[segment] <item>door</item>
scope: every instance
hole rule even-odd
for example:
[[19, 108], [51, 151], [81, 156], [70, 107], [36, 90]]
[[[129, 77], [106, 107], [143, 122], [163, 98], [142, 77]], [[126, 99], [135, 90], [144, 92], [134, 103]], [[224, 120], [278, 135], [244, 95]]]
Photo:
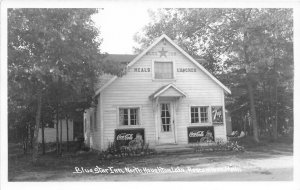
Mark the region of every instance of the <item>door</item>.
[[174, 132], [174, 124], [173, 111], [173, 107], [171, 103], [169, 102], [167, 103], [160, 103], [160, 107], [159, 112], [160, 110], [159, 117], [159, 142], [160, 144], [171, 143], [175, 143]]

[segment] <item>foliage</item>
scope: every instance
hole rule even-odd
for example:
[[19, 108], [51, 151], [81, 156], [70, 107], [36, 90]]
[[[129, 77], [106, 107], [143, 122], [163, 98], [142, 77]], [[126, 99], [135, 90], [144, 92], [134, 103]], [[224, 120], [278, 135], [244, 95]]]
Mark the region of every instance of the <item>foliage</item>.
[[217, 140], [213, 143], [198, 143], [194, 145], [193, 146], [195, 152], [205, 152], [222, 151], [233, 151], [242, 152], [246, 149], [236, 141], [229, 141], [225, 142], [222, 140]]
[[131, 146], [125, 146], [115, 141], [111, 143], [109, 143], [108, 149], [99, 153], [99, 158], [102, 159], [108, 159], [122, 157], [128, 157], [143, 156], [153, 154], [155, 153], [155, 150], [150, 148], [148, 143], [143, 143], [141, 147]]
[[[63, 112], [67, 104], [71, 102], [90, 102], [94, 91], [93, 87], [101, 69], [99, 47], [101, 43], [98, 30], [94, 25], [90, 15], [97, 13], [97, 9], [8, 9], [8, 82], [9, 126], [14, 126], [15, 121], [23, 128], [25, 123], [16, 121], [15, 117], [24, 118], [24, 111], [31, 116], [24, 119], [29, 122], [33, 129], [34, 133], [34, 147], [37, 147], [37, 136], [40, 125], [41, 117], [45, 121], [53, 120], [53, 113], [58, 113], [61, 117], [65, 117]], [[39, 104], [42, 111], [37, 110]]]

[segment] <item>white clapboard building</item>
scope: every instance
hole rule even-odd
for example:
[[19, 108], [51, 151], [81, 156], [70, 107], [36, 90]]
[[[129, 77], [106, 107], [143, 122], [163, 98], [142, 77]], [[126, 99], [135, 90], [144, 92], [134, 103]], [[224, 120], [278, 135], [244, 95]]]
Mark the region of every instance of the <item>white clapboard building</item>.
[[[225, 86], [211, 74], [198, 62], [177, 45], [166, 35], [162, 35], [156, 41], [140, 54], [128, 61], [126, 74], [121, 77], [112, 76], [107, 74], [102, 76], [100, 80], [99, 87], [95, 93], [96, 104], [89, 109], [85, 110], [84, 117], [84, 130], [85, 144], [94, 149], [103, 150], [107, 148], [110, 143], [115, 141], [127, 143], [134, 139], [138, 133], [143, 138], [144, 142], [152, 146], [164, 144], [177, 144], [179, 145], [200, 142], [204, 142], [210, 140], [222, 139], [226, 141], [226, 134], [225, 109], [224, 98], [226, 93], [231, 93], [229, 89]], [[128, 58], [124, 57], [124, 64]]]

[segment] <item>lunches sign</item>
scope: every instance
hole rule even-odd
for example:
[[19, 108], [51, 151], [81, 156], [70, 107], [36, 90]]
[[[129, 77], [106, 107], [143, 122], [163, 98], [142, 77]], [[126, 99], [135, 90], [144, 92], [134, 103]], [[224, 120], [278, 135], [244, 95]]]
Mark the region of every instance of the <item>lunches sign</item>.
[[117, 143], [121, 143], [122, 145], [126, 146], [128, 145], [130, 141], [134, 140], [136, 137], [137, 136], [142, 136], [142, 140], [144, 141], [145, 140], [144, 135], [144, 129], [142, 128], [138, 128], [134, 129], [116, 129], [115, 132], [115, 140]]
[[205, 127], [189, 127], [187, 128], [188, 136], [188, 142], [190, 143], [205, 142], [214, 141], [214, 130], [213, 126], [209, 126]]

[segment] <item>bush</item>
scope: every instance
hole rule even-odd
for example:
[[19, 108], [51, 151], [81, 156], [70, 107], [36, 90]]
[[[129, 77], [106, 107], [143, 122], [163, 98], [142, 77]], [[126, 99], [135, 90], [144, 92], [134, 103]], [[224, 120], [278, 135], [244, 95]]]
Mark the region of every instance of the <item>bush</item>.
[[195, 152], [204, 152], [221, 151], [243, 151], [245, 150], [243, 146], [239, 145], [239, 143], [235, 141], [236, 142], [225, 142], [221, 139], [216, 139], [214, 143], [199, 143], [193, 146]]
[[139, 156], [143, 156], [147, 155], [154, 154], [156, 153], [154, 149], [149, 148], [149, 144], [147, 143], [143, 143], [142, 146], [139, 147], [135, 146], [126, 146], [115, 141], [111, 143], [109, 143], [107, 150], [99, 152], [99, 158], [102, 159], [107, 159], [124, 157]]

